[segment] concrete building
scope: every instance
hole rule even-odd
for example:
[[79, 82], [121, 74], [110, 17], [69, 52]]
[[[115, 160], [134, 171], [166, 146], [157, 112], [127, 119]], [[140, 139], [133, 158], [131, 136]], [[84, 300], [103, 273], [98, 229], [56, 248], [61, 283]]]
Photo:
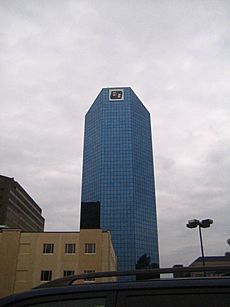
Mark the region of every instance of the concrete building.
[[[226, 271], [220, 272], [207, 272], [206, 275], [209, 276], [225, 276], [230, 275], [230, 255], [228, 254], [224, 255], [226, 256], [204, 256], [205, 266], [211, 266], [215, 267], [222, 266], [226, 267]], [[192, 267], [201, 267], [203, 266], [203, 262], [202, 257], [198, 257], [194, 262], [189, 265]], [[195, 273], [191, 273], [191, 277], [196, 277], [203, 276], [203, 272], [193, 272]]]
[[[205, 256], [204, 258], [205, 266], [208, 267], [225, 267], [227, 268], [222, 271], [208, 271], [204, 274], [207, 276], [230, 276], [230, 253], [226, 253], [225, 256]], [[202, 271], [198, 272], [182, 272], [174, 273], [174, 277], [176, 278], [180, 277], [184, 278], [185, 277], [203, 277], [204, 273]], [[196, 268], [203, 268], [203, 259], [202, 257], [198, 257], [195, 261], [190, 264], [189, 267]], [[179, 265], [174, 265], [175, 269], [177, 267], [183, 268], [183, 264], [177, 264]]]
[[85, 119], [84, 149], [83, 158], [82, 193], [82, 202], [100, 202], [101, 228], [110, 230], [116, 254], [118, 258], [118, 270], [125, 270], [134, 269], [136, 263], [140, 256], [146, 254], [151, 257], [151, 262], [159, 264], [157, 225], [153, 160], [150, 114], [130, 87], [123, 88], [103, 88], [87, 113]]
[[[112, 244], [109, 231], [103, 231], [99, 229], [87, 230], [82, 230], [78, 232], [22, 232], [18, 229], [1, 229], [0, 234], [0, 297], [27, 290], [40, 284], [60, 277], [76, 274], [80, 274], [89, 272], [112, 271], [116, 270], [116, 258]], [[114, 280], [114, 278], [100, 278], [95, 281], [105, 281]], [[88, 280], [80, 282], [90, 282]]]
[[31, 197], [23, 188], [21, 185], [12, 178], [0, 175], [0, 225], [4, 225], [10, 228], [18, 228], [24, 231], [44, 231], [44, 219], [42, 216], [42, 210]]

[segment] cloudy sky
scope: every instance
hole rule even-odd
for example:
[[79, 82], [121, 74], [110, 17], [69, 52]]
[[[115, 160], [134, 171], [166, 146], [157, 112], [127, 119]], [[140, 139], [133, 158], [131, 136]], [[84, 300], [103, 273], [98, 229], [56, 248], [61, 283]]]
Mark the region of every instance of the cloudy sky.
[[200, 255], [197, 229], [190, 230], [184, 226], [189, 218], [212, 218], [214, 222], [210, 229], [204, 229], [203, 236], [206, 255], [222, 255], [230, 249], [226, 242], [230, 235], [230, 37], [230, 2], [222, 0], [142, 0], [113, 1], [103, 0], [64, 0], [0, 0], [0, 174], [15, 178], [42, 208], [46, 223], [46, 230], [78, 230], [81, 183], [84, 119], [85, 114], [102, 87], [131, 86], [151, 113], [155, 168], [159, 238], [161, 266], [170, 266], [176, 263], [189, 264]]

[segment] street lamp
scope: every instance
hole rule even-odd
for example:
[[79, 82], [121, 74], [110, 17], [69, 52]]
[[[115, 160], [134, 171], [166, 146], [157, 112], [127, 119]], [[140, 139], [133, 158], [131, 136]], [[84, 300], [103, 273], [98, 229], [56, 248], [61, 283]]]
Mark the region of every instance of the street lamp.
[[192, 219], [194, 220], [189, 220], [187, 224], [185, 225], [189, 228], [196, 228], [198, 225], [199, 231], [200, 243], [201, 247], [202, 259], [203, 267], [205, 267], [205, 263], [204, 254], [203, 244], [202, 237], [201, 228], [206, 228], [210, 227], [211, 224], [213, 224], [213, 220], [211, 219], [207, 219], [200, 221], [196, 219]]

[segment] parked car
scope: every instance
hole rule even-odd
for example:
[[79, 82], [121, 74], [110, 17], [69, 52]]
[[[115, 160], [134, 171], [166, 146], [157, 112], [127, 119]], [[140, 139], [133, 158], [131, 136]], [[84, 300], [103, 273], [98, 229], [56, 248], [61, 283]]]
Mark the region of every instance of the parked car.
[[[24, 306], [47, 307], [60, 307], [64, 306], [69, 307], [139, 307], [174, 307], [207, 307], [222, 307], [230, 306], [230, 277], [226, 276], [212, 277], [188, 278], [153, 279], [151, 280], [131, 281], [102, 283], [72, 284], [79, 278], [88, 280], [97, 277], [108, 276], [125, 276], [144, 274], [146, 279], [146, 274], [174, 272], [179, 272], [181, 268], [170, 269], [163, 269], [143, 271], [143, 270], [121, 273], [94, 273], [77, 276], [71, 276], [49, 282], [30, 291], [9, 296], [0, 300], [0, 306], [10, 306], [15, 307]], [[183, 267], [181, 272], [185, 272]], [[189, 271], [194, 270], [190, 268]]]

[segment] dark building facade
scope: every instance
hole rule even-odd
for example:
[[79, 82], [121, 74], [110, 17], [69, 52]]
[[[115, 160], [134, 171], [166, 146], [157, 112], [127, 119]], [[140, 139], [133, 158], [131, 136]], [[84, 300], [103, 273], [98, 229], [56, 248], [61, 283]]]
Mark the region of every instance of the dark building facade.
[[84, 149], [83, 160], [82, 191], [82, 202], [100, 202], [101, 224], [102, 229], [111, 231], [112, 239], [118, 259], [118, 270], [134, 269], [138, 258], [146, 253], [151, 258], [151, 262], [159, 264], [155, 192], [150, 114], [131, 88], [103, 88], [87, 113], [85, 119]]
[[44, 219], [42, 216], [42, 211], [40, 207], [36, 203], [22, 187], [21, 185], [12, 178], [0, 175], [0, 225], [4, 225], [10, 228], [19, 228], [23, 231], [33, 231], [38, 232], [44, 231]]
[[85, 202], [81, 203], [81, 212], [80, 225], [80, 229], [100, 229], [100, 202], [90, 202], [84, 203]]

